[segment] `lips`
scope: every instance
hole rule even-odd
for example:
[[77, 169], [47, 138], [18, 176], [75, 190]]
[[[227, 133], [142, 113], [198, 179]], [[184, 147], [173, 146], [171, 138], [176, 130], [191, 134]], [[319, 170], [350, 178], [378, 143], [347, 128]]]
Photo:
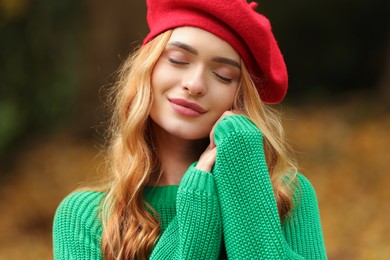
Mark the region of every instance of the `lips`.
[[197, 104], [192, 102], [186, 101], [188, 100], [173, 98], [169, 98], [168, 100], [174, 105], [183, 107], [184, 108], [192, 110], [200, 114], [202, 114], [206, 112], [206, 110]]

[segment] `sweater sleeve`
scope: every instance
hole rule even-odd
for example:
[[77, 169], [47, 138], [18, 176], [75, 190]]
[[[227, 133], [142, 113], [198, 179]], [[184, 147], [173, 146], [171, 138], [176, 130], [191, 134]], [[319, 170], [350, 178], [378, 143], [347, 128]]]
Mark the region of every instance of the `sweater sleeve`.
[[59, 206], [54, 217], [53, 228], [53, 251], [55, 260], [66, 260], [91, 259], [98, 260], [103, 259], [100, 246], [102, 229], [98, 215], [98, 210], [100, 201], [103, 197], [103, 193], [97, 192], [84, 191], [82, 192], [76, 192], [71, 194], [64, 199]]
[[[299, 241], [292, 248], [292, 243], [288, 243], [283, 232], [263, 149], [263, 136], [256, 126], [246, 117], [239, 115], [224, 117], [215, 128], [215, 141], [217, 148], [217, 157], [213, 172], [219, 200], [222, 218], [223, 231], [228, 259], [322, 259], [327, 258], [322, 253], [320, 258], [313, 257], [319, 255], [314, 252], [323, 252], [321, 247], [322, 233], [310, 236], [307, 235], [307, 226], [297, 226], [289, 225], [289, 232], [294, 233], [293, 237], [300, 237]], [[310, 217], [309, 223], [317, 222], [319, 218], [316, 212], [309, 207], [296, 212], [296, 218], [303, 220]], [[301, 253], [308, 249], [306, 255]], [[307, 218], [306, 214], [312, 216]], [[309, 199], [314, 203], [313, 199]]]
[[222, 235], [221, 219], [218, 202], [216, 194], [213, 176], [209, 173], [196, 169], [193, 163], [183, 177], [177, 193], [177, 214], [162, 235], [156, 245], [153, 251], [150, 259], [217, 259], [220, 251]]

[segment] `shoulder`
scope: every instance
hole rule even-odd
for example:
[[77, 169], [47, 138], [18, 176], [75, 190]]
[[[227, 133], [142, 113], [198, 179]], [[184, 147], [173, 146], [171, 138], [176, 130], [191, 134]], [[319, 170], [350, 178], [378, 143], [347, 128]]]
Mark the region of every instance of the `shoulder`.
[[293, 197], [293, 207], [292, 211], [293, 215], [300, 215], [302, 214], [306, 216], [315, 215], [318, 213], [318, 204], [317, 197], [315, 189], [309, 179], [302, 174], [298, 173], [297, 175], [297, 179], [295, 187], [295, 191]]
[[300, 173], [298, 173], [297, 176], [297, 187], [296, 191], [297, 195], [301, 196], [310, 197], [316, 196], [314, 187], [313, 186], [309, 179], [307, 177]]
[[100, 223], [98, 215], [101, 201], [104, 196], [104, 192], [88, 191], [77, 191], [79, 192], [74, 192], [69, 195], [61, 202], [56, 211], [54, 219], [54, 232], [68, 228], [73, 227], [73, 231], [85, 228], [91, 229], [95, 228], [95, 229], [100, 227]]
[[316, 195], [315, 189], [310, 181], [307, 177], [300, 173], [298, 173], [297, 176], [297, 182], [294, 196], [294, 200], [301, 200], [304, 198], [305, 200], [309, 199], [313, 199], [317, 200]]
[[87, 213], [94, 213], [98, 209], [100, 202], [104, 195], [104, 192], [90, 191], [77, 191], [79, 192], [74, 192], [65, 197], [58, 207], [56, 213], [56, 215], [60, 214], [68, 216], [73, 216], [82, 215], [84, 216], [89, 214]]
[[326, 251], [323, 236], [319, 209], [315, 189], [309, 180], [301, 174], [297, 174], [297, 183], [294, 196], [293, 208], [282, 223], [284, 234], [287, 241], [293, 250], [307, 259], [326, 259]]
[[104, 193], [92, 191], [78, 191], [70, 194], [61, 202], [56, 211], [53, 224], [53, 250], [55, 259], [101, 259], [100, 243], [102, 231], [102, 228], [99, 213], [101, 199], [104, 197]]

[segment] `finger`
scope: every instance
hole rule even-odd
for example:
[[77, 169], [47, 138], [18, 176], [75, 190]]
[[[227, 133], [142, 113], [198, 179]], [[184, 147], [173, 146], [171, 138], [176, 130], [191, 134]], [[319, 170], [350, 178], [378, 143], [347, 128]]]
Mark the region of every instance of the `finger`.
[[214, 130], [215, 126], [213, 126], [212, 131], [211, 129], [210, 136], [209, 135], [210, 142], [209, 147], [211, 148], [215, 148], [216, 146], [214, 140]]
[[212, 168], [215, 163], [216, 157], [216, 149], [214, 148], [207, 148], [203, 154], [201, 156], [196, 166], [196, 168], [203, 171], [210, 172]]

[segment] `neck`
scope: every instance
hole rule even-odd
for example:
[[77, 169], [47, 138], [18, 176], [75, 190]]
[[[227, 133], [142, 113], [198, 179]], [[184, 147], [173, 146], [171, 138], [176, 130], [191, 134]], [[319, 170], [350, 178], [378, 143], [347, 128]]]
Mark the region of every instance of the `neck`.
[[187, 169], [193, 162], [197, 161], [202, 153], [205, 149], [208, 141], [204, 139], [200, 140], [190, 140], [182, 139], [172, 135], [160, 128], [156, 132], [156, 127], [154, 127], [154, 136], [161, 162], [161, 172], [151, 177], [151, 185], [156, 186], [179, 185], [182, 178]]

